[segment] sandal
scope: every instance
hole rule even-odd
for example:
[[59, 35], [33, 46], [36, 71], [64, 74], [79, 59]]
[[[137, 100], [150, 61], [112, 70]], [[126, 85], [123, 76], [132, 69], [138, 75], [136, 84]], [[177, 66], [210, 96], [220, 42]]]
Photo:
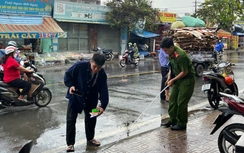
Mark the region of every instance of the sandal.
[[75, 151], [74, 146], [75, 145], [69, 145], [66, 151], [67, 152], [74, 152]]
[[95, 139], [91, 139], [93, 140], [87, 141], [87, 145], [94, 146], [100, 146], [101, 145], [99, 141]]
[[18, 99], [18, 102], [21, 102], [26, 103], [28, 101], [24, 99]]

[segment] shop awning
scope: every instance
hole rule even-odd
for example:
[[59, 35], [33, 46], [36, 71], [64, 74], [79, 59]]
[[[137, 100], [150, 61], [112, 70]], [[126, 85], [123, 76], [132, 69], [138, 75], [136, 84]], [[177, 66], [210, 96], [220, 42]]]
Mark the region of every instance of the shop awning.
[[233, 35], [240, 36], [244, 36], [244, 33], [238, 32], [233, 32]]
[[134, 34], [140, 37], [147, 38], [157, 37], [161, 35], [159, 34], [158, 34], [146, 31], [147, 30], [142, 30], [144, 31], [133, 31]]
[[65, 38], [67, 37], [67, 33], [63, 31], [52, 17], [40, 17], [20, 16], [2, 16], [4, 15], [0, 16], [0, 38], [13, 39], [20, 38], [24, 39], [25, 38], [29, 39], [34, 38]]

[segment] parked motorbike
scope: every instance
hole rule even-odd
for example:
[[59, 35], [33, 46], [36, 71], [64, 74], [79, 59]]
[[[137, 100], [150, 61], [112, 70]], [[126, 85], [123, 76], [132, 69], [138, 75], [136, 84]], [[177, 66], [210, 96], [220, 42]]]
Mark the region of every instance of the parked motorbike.
[[135, 64], [133, 65], [138, 66], [139, 64], [139, 57], [135, 58], [134, 57], [132, 61], [131, 62], [130, 53], [132, 51], [126, 50], [125, 51], [125, 52], [122, 57], [120, 61], [120, 66], [123, 67], [126, 65]]
[[208, 94], [207, 95], [209, 103], [214, 109], [217, 109], [219, 105], [219, 101], [221, 100], [219, 92], [226, 92], [226, 90], [230, 90], [230, 93], [228, 94], [237, 95], [238, 97], [238, 88], [234, 80], [234, 74], [232, 70], [231, 71], [231, 66], [233, 66], [233, 64], [229, 62], [221, 62], [217, 64], [216, 64], [209, 69], [213, 70], [205, 73], [203, 73], [203, 79], [204, 83], [202, 86], [202, 91], [203, 91]]
[[13, 87], [7, 84], [2, 81], [0, 81], [0, 101], [1, 109], [4, 108], [12, 106], [25, 106], [29, 105], [34, 104], [40, 107], [44, 107], [48, 105], [50, 102], [52, 98], [52, 94], [50, 90], [46, 87], [45, 86], [46, 82], [42, 75], [39, 73], [33, 72], [35, 73], [26, 73], [25, 77], [22, 78], [31, 83], [31, 88], [28, 93], [28, 102], [19, 102], [18, 99], [19, 95], [19, 91], [20, 89]]
[[[240, 115], [244, 117], [244, 99], [242, 99], [234, 95], [232, 95], [225, 93], [220, 92], [219, 94], [222, 96], [222, 100], [227, 104], [225, 107], [220, 107], [219, 109], [222, 113], [215, 119], [214, 124], [216, 124], [214, 128], [211, 132], [210, 134], [212, 135], [213, 134], [222, 126], [234, 115]], [[244, 132], [244, 124], [238, 123], [235, 123], [228, 125], [225, 127], [223, 129], [220, 133], [218, 139], [218, 146], [219, 150], [221, 153], [225, 153], [236, 152], [235, 147], [235, 145]]]
[[98, 47], [92, 51], [98, 52], [97, 51], [103, 52], [103, 53], [105, 56], [107, 61], [109, 61], [113, 60], [114, 56], [114, 55], [112, 51], [114, 50], [110, 49], [106, 49], [106, 51], [104, 48]]

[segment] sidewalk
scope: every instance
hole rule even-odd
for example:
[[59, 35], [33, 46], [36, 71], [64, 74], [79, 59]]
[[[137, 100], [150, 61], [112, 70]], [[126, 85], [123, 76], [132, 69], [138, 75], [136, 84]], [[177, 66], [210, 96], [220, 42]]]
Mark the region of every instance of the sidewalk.
[[[99, 150], [93, 152], [106, 153], [215, 153], [219, 152], [218, 147], [218, 136], [223, 127], [230, 123], [235, 122], [241, 121], [242, 118], [239, 116], [234, 116], [222, 127], [218, 131], [212, 135], [209, 135], [214, 126], [213, 122], [220, 112], [221, 111], [215, 110], [209, 110], [206, 112], [189, 118], [188, 126], [186, 131], [173, 131], [168, 128], [160, 127], [155, 129], [135, 136], [120, 140], [116, 143], [112, 143], [108, 145], [99, 147]], [[93, 150], [87, 150], [89, 153]]]
[[[80, 60], [84, 60], [89, 59], [91, 58], [93, 54], [83, 54], [72, 52], [65, 52], [61, 53], [53, 52], [51, 53], [47, 53], [38, 55], [38, 59], [37, 57], [35, 61], [36, 62], [35, 64], [38, 69], [52, 69], [52, 71], [54, 66], [56, 71], [57, 68], [58, 69], [60, 69], [69, 68], [71, 65]], [[104, 65], [119, 64], [120, 61], [118, 57], [114, 57], [114, 59], [110, 61], [106, 61]], [[158, 58], [150, 57], [143, 57], [145, 58], [140, 60], [143, 61], [149, 61], [158, 60]]]

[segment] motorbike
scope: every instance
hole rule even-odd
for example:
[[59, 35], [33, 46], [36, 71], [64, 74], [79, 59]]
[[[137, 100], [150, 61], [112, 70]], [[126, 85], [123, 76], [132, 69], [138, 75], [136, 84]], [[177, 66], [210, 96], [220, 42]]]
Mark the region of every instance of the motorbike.
[[202, 86], [202, 92], [203, 90], [206, 94], [207, 92], [207, 96], [210, 106], [216, 109], [218, 108], [220, 100], [221, 100], [219, 92], [225, 92], [226, 90], [230, 90], [230, 94], [238, 96], [238, 89], [237, 85], [234, 80], [234, 73], [231, 68], [234, 64], [233, 64], [229, 62], [221, 62], [216, 64], [209, 69], [213, 70], [208, 72], [203, 73], [203, 79], [204, 83]]
[[28, 141], [20, 150], [19, 153], [30, 153], [33, 145], [33, 141], [32, 140]]
[[[215, 124], [215, 126], [211, 132], [210, 134], [212, 135], [213, 134], [222, 126], [234, 115], [240, 115], [244, 117], [244, 99], [242, 99], [234, 95], [229, 94], [220, 92], [221, 97], [223, 101], [227, 104], [225, 107], [220, 107], [219, 109], [222, 113], [218, 115], [213, 124]], [[220, 152], [223, 153], [236, 152], [235, 147], [235, 146], [237, 142], [244, 132], [244, 124], [238, 123], [232, 123], [234, 124], [230, 124], [223, 128], [218, 137], [218, 147]]]
[[109, 61], [113, 60], [114, 56], [113, 52], [112, 51], [114, 50], [110, 49], [106, 49], [106, 51], [104, 48], [98, 47], [92, 51], [98, 52], [98, 51], [102, 52], [105, 56], [107, 61]]
[[130, 53], [132, 51], [126, 50], [125, 51], [125, 52], [122, 57], [120, 61], [120, 65], [121, 67], [125, 67], [125, 65], [135, 64], [133, 65], [137, 66], [139, 65], [139, 57], [135, 58], [134, 57], [132, 61], [131, 62]]
[[22, 79], [26, 79], [25, 80], [30, 82], [31, 84], [31, 88], [28, 93], [27, 98], [28, 96], [28, 102], [19, 102], [18, 99], [19, 95], [19, 91], [20, 89], [13, 87], [7, 84], [2, 81], [0, 81], [0, 109], [1, 109], [12, 106], [25, 106], [29, 105], [34, 104], [40, 107], [44, 107], [48, 105], [51, 101], [52, 97], [52, 94], [49, 88], [45, 87], [46, 82], [44, 78], [41, 73], [36, 72], [32, 72], [34, 73], [25, 73]]
[[28, 69], [31, 69], [35, 71], [33, 72], [37, 72], [37, 68], [33, 63], [32, 61], [28, 60], [25, 58], [21, 58], [20, 61], [20, 65]]

